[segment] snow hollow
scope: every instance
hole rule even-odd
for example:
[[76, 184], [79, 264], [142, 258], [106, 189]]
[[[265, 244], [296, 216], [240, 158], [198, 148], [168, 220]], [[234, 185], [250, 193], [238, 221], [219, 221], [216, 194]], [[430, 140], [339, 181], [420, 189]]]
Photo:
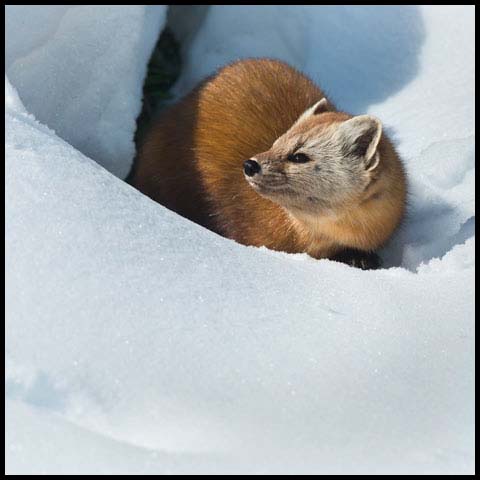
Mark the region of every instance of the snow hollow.
[[[178, 96], [222, 64], [241, 57], [266, 56], [284, 59], [317, 80], [340, 109], [379, 116], [392, 133], [410, 179], [409, 213], [404, 225], [382, 254], [388, 269], [363, 272], [335, 262], [243, 246], [218, 236], [156, 204], [124, 182], [134, 155], [135, 121], [141, 107], [142, 86], [150, 54], [166, 20], [166, 6], [6, 6], [6, 272], [6, 470], [7, 474], [364, 473], [474, 473], [474, 418], [474, 6], [437, 7], [210, 6], [194, 34], [183, 33], [183, 72], [175, 88]], [[178, 35], [192, 19], [184, 6], [176, 14]]]

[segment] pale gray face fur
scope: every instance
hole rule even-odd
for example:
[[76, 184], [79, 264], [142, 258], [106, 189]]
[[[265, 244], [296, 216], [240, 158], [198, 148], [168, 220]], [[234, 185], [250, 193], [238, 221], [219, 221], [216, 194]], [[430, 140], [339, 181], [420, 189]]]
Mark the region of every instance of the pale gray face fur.
[[[380, 157], [377, 148], [382, 132], [381, 124], [376, 118], [366, 115], [349, 118], [344, 114], [327, 111], [328, 105], [326, 99], [322, 99], [303, 113], [287, 132], [276, 140], [268, 151], [256, 155], [251, 158], [260, 164], [261, 171], [252, 176], [245, 176], [250, 185], [260, 194], [290, 210], [296, 209], [318, 213], [322, 211], [333, 211], [339, 207], [360, 197], [370, 182], [372, 174], [379, 163]], [[305, 163], [298, 163], [294, 160], [300, 160]]]

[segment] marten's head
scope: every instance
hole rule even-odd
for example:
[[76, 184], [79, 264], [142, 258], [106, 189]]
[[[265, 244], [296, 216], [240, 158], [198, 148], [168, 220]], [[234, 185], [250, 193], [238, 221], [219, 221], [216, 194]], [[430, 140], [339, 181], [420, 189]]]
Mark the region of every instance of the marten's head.
[[279, 137], [268, 151], [255, 155], [244, 163], [245, 177], [253, 189], [263, 196], [290, 210], [300, 210], [316, 214], [325, 211], [334, 211], [343, 206], [362, 201], [369, 186], [377, 176], [382, 159], [378, 150], [379, 143], [382, 133], [381, 123], [375, 118], [369, 115], [351, 116], [344, 113], [329, 111], [328, 101], [324, 98], [303, 113], [286, 133]]

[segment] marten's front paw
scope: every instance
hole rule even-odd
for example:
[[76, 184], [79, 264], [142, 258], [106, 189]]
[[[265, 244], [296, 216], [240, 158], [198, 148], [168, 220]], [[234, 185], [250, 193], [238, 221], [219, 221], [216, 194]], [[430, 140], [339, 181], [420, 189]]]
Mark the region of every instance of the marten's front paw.
[[346, 249], [331, 258], [333, 260], [348, 264], [348, 265], [365, 270], [373, 269], [377, 269], [381, 267], [382, 263], [380, 257], [375, 253], [371, 253], [353, 249]]

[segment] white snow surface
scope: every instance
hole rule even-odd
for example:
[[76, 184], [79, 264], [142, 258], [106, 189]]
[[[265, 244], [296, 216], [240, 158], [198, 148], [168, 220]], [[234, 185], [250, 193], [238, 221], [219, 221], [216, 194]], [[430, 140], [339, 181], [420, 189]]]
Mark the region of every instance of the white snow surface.
[[[382, 253], [388, 268], [364, 272], [339, 263], [244, 246], [218, 236], [156, 204], [112, 174], [123, 175], [132, 151], [119, 141], [115, 121], [105, 121], [101, 137], [90, 137], [91, 119], [122, 109], [116, 120], [131, 141], [154, 29], [162, 14], [135, 7], [88, 11], [54, 7], [10, 7], [7, 11], [7, 37], [6, 130], [6, 472], [10, 474], [359, 473], [474, 473], [474, 7], [354, 7], [212, 6], [197, 33], [184, 48], [185, 67], [176, 91], [186, 90], [218, 66], [244, 56], [270, 56], [286, 60], [314, 77], [341, 109], [378, 115], [393, 135], [410, 177], [409, 215], [398, 234]], [[130, 68], [120, 99], [114, 95], [95, 112], [72, 114], [45, 101], [57, 93], [65, 104], [90, 109], [89, 91], [102, 92], [132, 58], [132, 50], [143, 53]], [[70, 59], [87, 66], [94, 58], [103, 75], [86, 75], [74, 101], [56, 75], [70, 78]], [[116, 35], [95, 36], [114, 17], [124, 22], [122, 43], [131, 47], [120, 57]], [[43, 21], [34, 29], [23, 24], [33, 16]], [[124, 152], [116, 158], [106, 162], [104, 152]], [[113, 54], [93, 56], [100, 44]], [[79, 145], [64, 132], [72, 130], [84, 143]], [[23, 43], [14, 41], [22, 27]]]
[[42, 123], [49, 126], [60, 137], [119, 177], [124, 178], [130, 170], [135, 151], [133, 136], [136, 126], [136, 118], [140, 112], [143, 81], [148, 61], [166, 17], [166, 6], [148, 6], [52, 5], [46, 6], [14, 5], [6, 7], [5, 27], [6, 33], [6, 73], [28, 110]]

